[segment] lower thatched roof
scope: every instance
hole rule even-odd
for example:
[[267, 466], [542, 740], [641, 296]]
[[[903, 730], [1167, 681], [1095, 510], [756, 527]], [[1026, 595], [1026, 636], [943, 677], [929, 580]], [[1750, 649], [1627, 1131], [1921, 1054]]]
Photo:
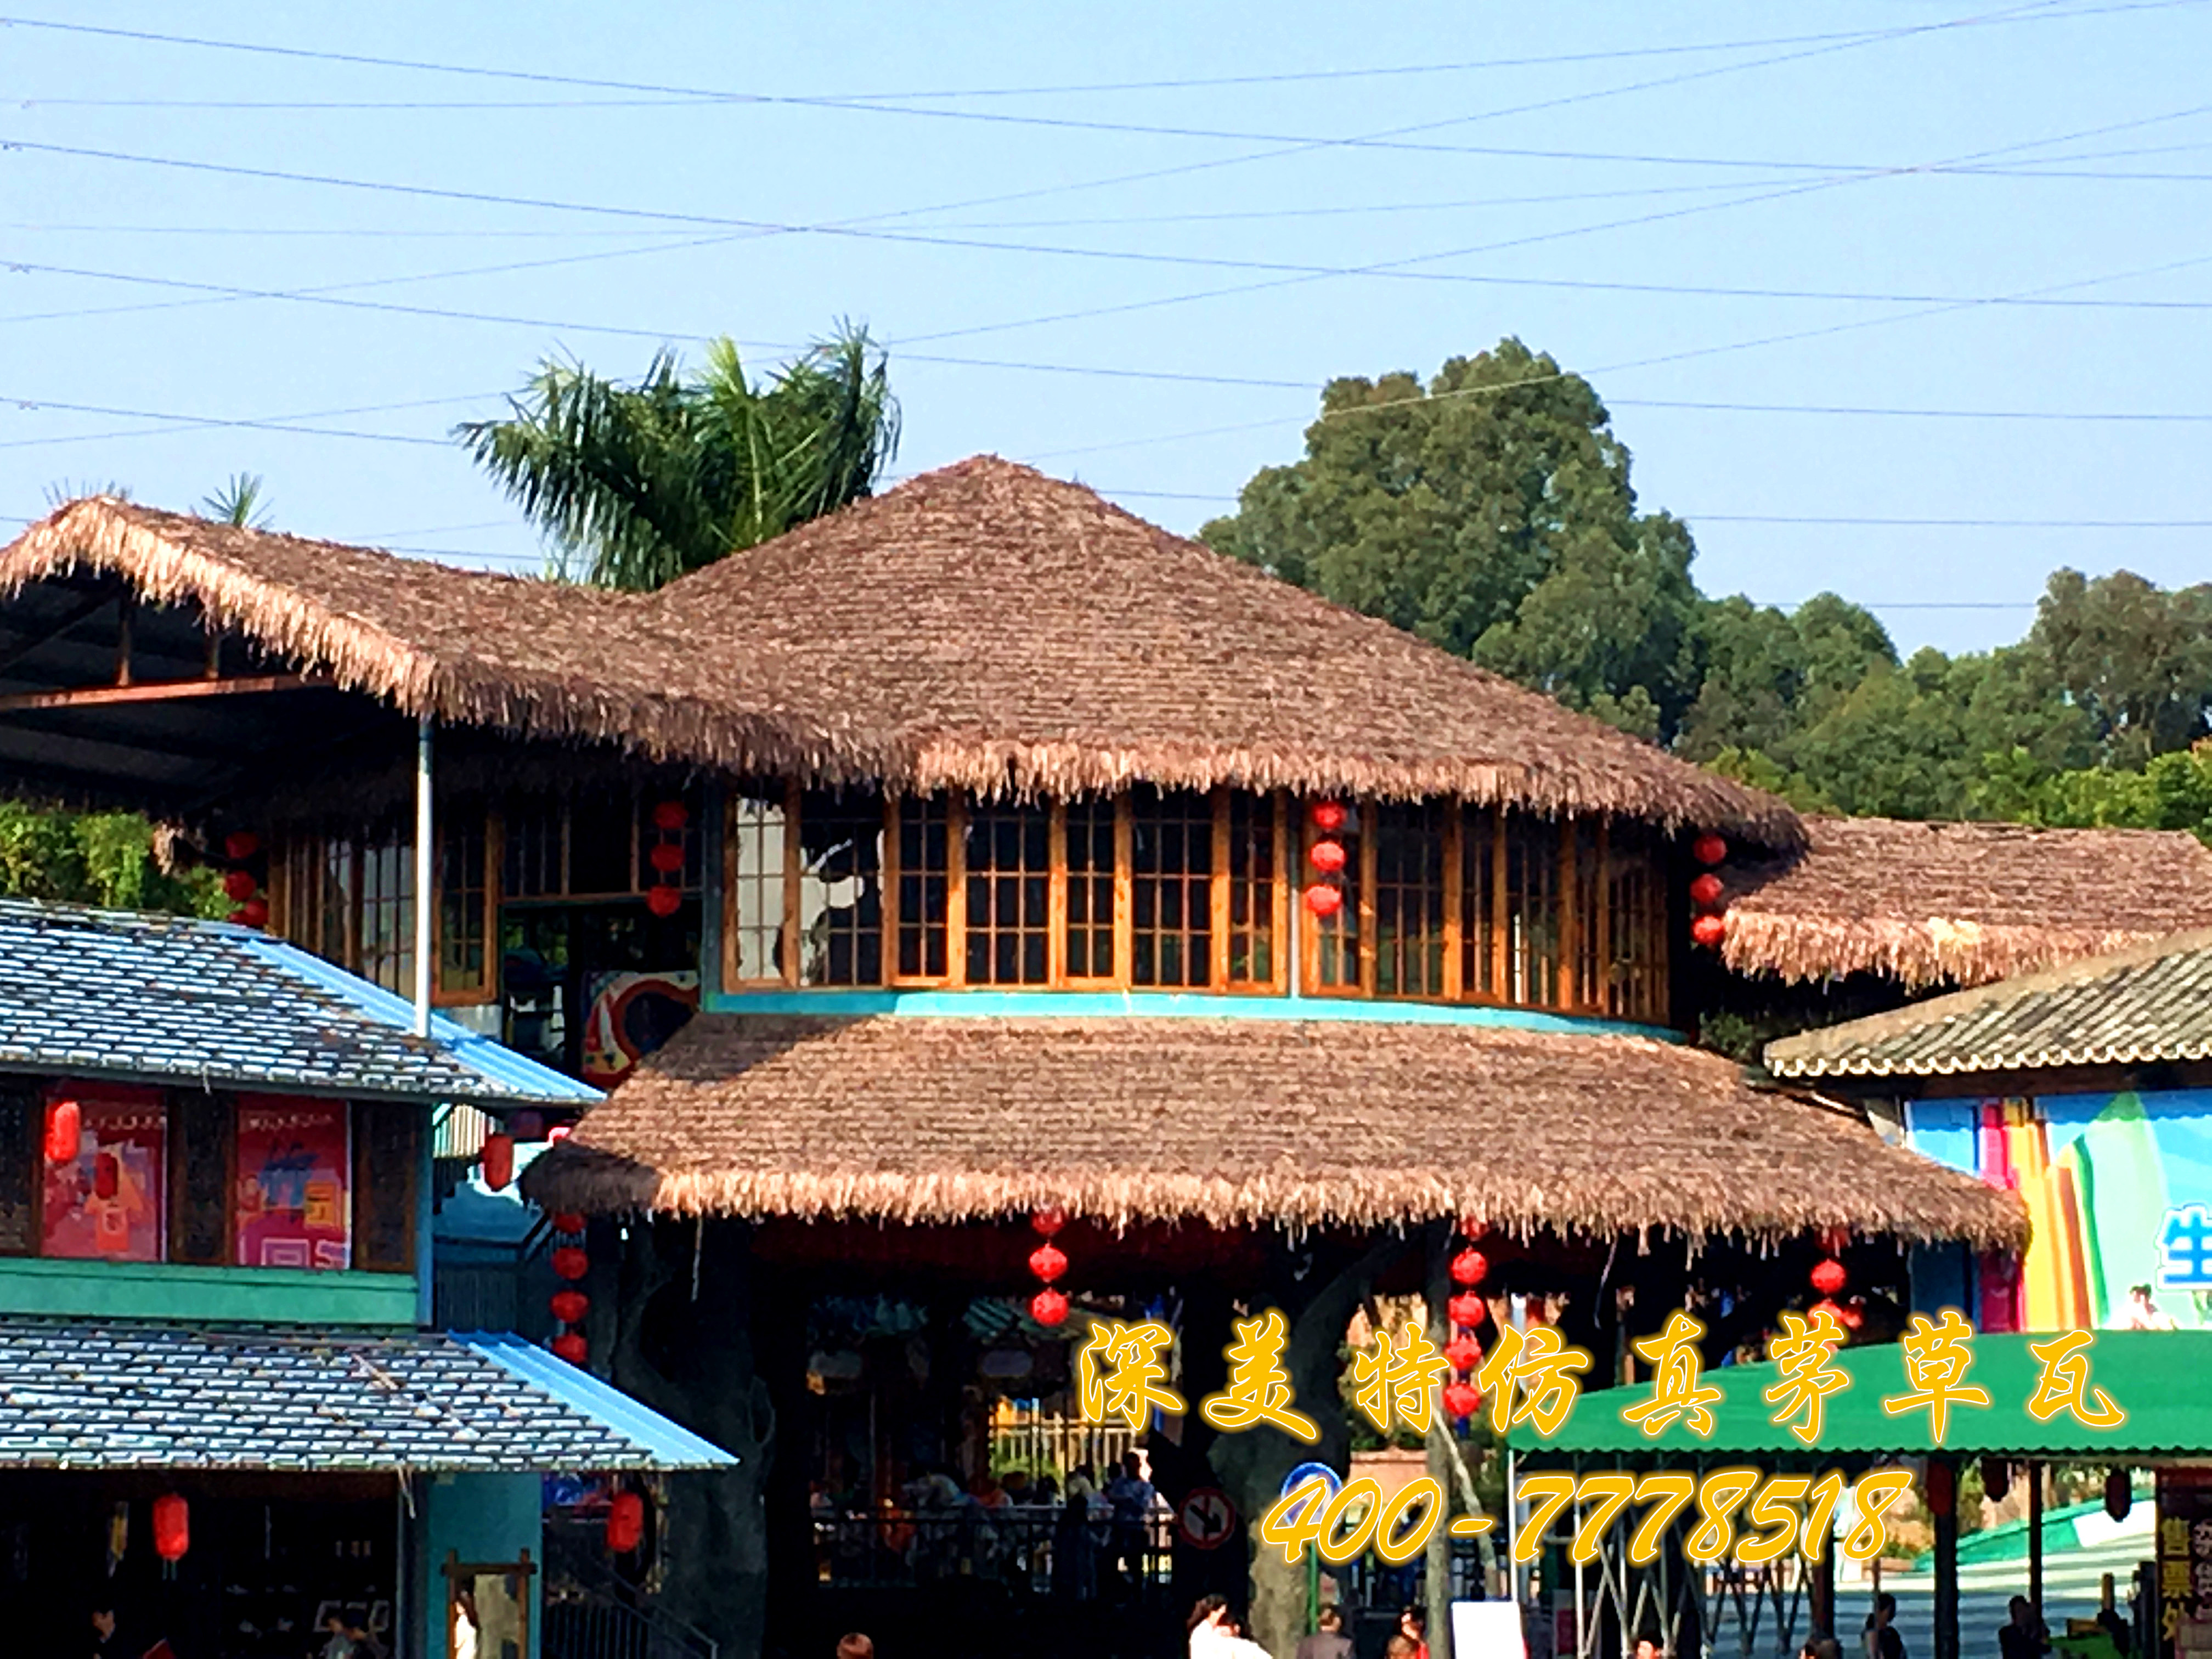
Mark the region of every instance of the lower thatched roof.
[[2010, 823], [1906, 822], [1876, 818], [1808, 817], [1810, 844], [1803, 854], [1723, 872], [1729, 890], [1723, 960], [1739, 973], [1771, 973], [1792, 981], [1857, 973], [1882, 974], [1912, 989], [1942, 984], [1975, 985], [2124, 948], [2186, 928], [2212, 927], [2212, 852], [2188, 833], [2107, 829], [2035, 829]]
[[1030, 1018], [890, 1016], [838, 1018], [708, 1015], [697, 1018], [529, 1171], [529, 1194], [545, 1206], [601, 1212], [866, 1218], [926, 1224], [1005, 1216], [1052, 1204], [1113, 1225], [1188, 1217], [1217, 1224], [1369, 1224], [1473, 1215], [1503, 1231], [1773, 1237], [1834, 1226], [1905, 1238], [2016, 1245], [2027, 1229], [2015, 1200], [1881, 1139], [1854, 1110], [1750, 1087], [1737, 1066], [1715, 1055], [1653, 1040], [1413, 1024], [1179, 1018]]

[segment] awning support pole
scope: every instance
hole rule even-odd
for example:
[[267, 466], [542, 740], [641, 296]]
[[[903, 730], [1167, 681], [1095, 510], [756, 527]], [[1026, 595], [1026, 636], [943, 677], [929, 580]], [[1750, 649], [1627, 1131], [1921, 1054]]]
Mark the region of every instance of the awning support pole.
[[1930, 1460], [1931, 1486], [1934, 1468], [1942, 1462], [1950, 1473], [1951, 1506], [1934, 1516], [1934, 1607], [1933, 1644], [1936, 1659], [1960, 1659], [1957, 1498], [1956, 1464], [1942, 1460]]
[[2038, 1622], [2043, 1617], [2043, 1465], [2031, 1461], [2026, 1466], [2028, 1487], [2027, 1509], [2028, 1544], [2028, 1599]]
[[416, 750], [416, 805], [413, 936], [414, 964], [413, 1030], [416, 1036], [429, 1035], [434, 971], [434, 852], [432, 785], [433, 727], [429, 715], [419, 718]]

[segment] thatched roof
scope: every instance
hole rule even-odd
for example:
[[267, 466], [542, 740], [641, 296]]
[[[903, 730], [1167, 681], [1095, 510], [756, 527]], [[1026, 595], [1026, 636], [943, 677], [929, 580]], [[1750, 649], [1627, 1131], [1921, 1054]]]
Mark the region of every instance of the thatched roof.
[[1764, 1057], [1770, 1072], [1786, 1078], [1923, 1078], [2094, 1066], [2143, 1066], [2212, 1060], [2212, 930], [2198, 930], [2038, 973], [1940, 997], [1893, 1012], [1802, 1034], [1770, 1044]]
[[1693, 767], [1439, 650], [1133, 517], [1084, 488], [983, 456], [921, 477], [645, 597], [451, 570], [362, 550], [216, 525], [102, 498], [76, 501], [0, 551], [0, 596], [71, 571], [113, 571], [155, 600], [196, 604], [287, 657], [411, 713], [546, 737], [611, 740], [657, 762], [988, 793], [1108, 790], [1133, 781], [1416, 797], [1440, 795], [1726, 830], [1771, 848], [1800, 844], [1798, 819], [1783, 803]]
[[1658, 1041], [1429, 1024], [1186, 1018], [1050, 1018], [890, 1015], [842, 1018], [701, 1015], [530, 1170], [527, 1191], [548, 1206], [613, 1212], [956, 1222], [1057, 1205], [1111, 1225], [1188, 1218], [1219, 1224], [1372, 1224], [1471, 1214], [1504, 1231], [1778, 1237], [1832, 1225], [1913, 1239], [2018, 1244], [2026, 1220], [2014, 1200], [1883, 1140], [1855, 1111], [1748, 1086], [1739, 1067], [1715, 1055]]
[[2125, 947], [2189, 927], [2212, 927], [2212, 852], [2187, 833], [2119, 830], [2040, 830], [2005, 823], [1922, 823], [1869, 818], [1807, 817], [1811, 844], [1802, 854], [1723, 871], [1728, 890], [1723, 960], [1735, 971], [1803, 981], [1856, 973], [1882, 974], [1912, 989], [1944, 983], [1974, 985]]

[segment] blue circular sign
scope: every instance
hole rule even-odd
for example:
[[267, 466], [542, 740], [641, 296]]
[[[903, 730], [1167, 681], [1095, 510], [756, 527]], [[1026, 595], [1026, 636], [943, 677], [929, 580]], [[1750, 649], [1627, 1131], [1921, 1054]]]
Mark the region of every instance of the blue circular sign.
[[[1316, 1480], [1323, 1486], [1322, 1502], [1333, 1499], [1342, 1487], [1342, 1478], [1328, 1465], [1316, 1462], [1308, 1462], [1294, 1468], [1285, 1477], [1279, 1496], [1286, 1499], [1299, 1488]], [[1287, 1520], [1297, 1518], [1295, 1514], [1283, 1518]]]

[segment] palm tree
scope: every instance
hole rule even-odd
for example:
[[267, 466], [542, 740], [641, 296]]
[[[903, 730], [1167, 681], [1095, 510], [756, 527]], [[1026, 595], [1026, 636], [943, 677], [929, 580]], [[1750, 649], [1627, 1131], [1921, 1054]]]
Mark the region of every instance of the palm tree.
[[234, 526], [265, 529], [270, 522], [262, 477], [241, 471], [233, 475], [217, 491], [204, 498], [201, 504], [210, 518]]
[[584, 580], [605, 586], [646, 592], [868, 495], [896, 451], [900, 418], [883, 355], [862, 329], [846, 325], [759, 386], [749, 381], [732, 340], [714, 341], [702, 371], [688, 376], [673, 352], [661, 350], [634, 386], [605, 380], [575, 363], [544, 362], [523, 393], [510, 400], [513, 418], [461, 424], [455, 435], [544, 534], [581, 562]]

